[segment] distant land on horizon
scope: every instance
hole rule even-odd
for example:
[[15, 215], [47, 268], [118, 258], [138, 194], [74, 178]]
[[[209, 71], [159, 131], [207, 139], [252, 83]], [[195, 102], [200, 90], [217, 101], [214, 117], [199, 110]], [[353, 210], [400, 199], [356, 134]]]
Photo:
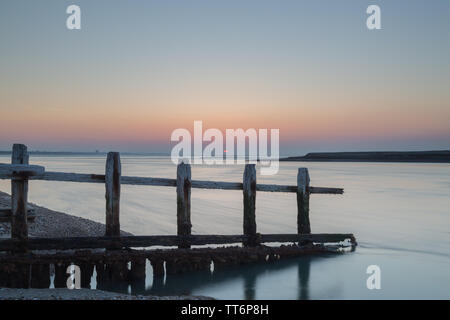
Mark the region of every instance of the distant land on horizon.
[[[279, 158], [279, 161], [312, 161], [321, 162], [328, 161], [351, 162], [422, 162], [445, 163], [450, 163], [450, 150], [437, 150], [433, 151], [375, 151], [353, 152], [312, 152], [302, 156], [291, 156]], [[98, 152], [46, 151], [29, 151], [29, 155], [48, 156], [106, 156], [108, 152]], [[129, 156], [171, 156], [167, 153], [157, 153], [121, 152], [122, 155]], [[12, 151], [0, 151], [0, 155], [10, 155]]]
[[439, 151], [385, 151], [363, 152], [331, 152], [309, 153], [304, 156], [293, 156], [284, 158], [280, 158], [280, 161], [330, 161], [353, 162], [423, 162], [446, 163], [450, 163], [450, 150], [443, 150]]

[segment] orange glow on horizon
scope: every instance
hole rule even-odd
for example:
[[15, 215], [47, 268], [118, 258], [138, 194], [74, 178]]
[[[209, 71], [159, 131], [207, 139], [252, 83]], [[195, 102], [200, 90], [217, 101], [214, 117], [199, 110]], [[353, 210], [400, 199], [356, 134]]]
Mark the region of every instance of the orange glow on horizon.
[[131, 143], [158, 143], [170, 145], [170, 138], [172, 131], [178, 128], [185, 128], [192, 133], [194, 120], [203, 120], [203, 131], [209, 128], [217, 128], [223, 132], [227, 129], [280, 129], [280, 142], [311, 141], [323, 141], [336, 139], [375, 138], [405, 138], [418, 136], [427, 137], [450, 135], [450, 108], [442, 108], [438, 101], [431, 101], [437, 106], [432, 109], [423, 107], [424, 102], [419, 100], [413, 103], [396, 98], [385, 98], [381, 101], [367, 101], [362, 97], [340, 97], [336, 100], [315, 94], [304, 98], [296, 102], [292, 99], [262, 101], [265, 97], [242, 97], [228, 96], [223, 99], [209, 97], [197, 98], [191, 96], [184, 101], [178, 97], [171, 100], [158, 100], [151, 103], [141, 96], [125, 99], [127, 96], [92, 98], [92, 102], [87, 96], [66, 102], [58, 95], [36, 99], [32, 97], [16, 97], [6, 104], [13, 107], [0, 109], [0, 136], [2, 140], [15, 141], [33, 141], [63, 143], [94, 141], [100, 145], [104, 142]]

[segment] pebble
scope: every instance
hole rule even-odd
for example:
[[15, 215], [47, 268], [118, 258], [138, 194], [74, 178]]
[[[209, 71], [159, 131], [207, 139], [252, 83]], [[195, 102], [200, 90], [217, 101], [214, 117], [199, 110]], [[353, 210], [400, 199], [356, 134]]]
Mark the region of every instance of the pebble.
[[[49, 238], [58, 237], [72, 237], [95, 236], [103, 236], [105, 233], [105, 225], [91, 220], [52, 210], [29, 203], [35, 208], [36, 216], [34, 222], [29, 223], [29, 237], [45, 237]], [[11, 200], [10, 196], [4, 192], [0, 192], [0, 207], [6, 207], [10, 206]], [[0, 223], [0, 237], [6, 237], [10, 236], [10, 223]], [[122, 231], [121, 235], [131, 235], [133, 234]]]

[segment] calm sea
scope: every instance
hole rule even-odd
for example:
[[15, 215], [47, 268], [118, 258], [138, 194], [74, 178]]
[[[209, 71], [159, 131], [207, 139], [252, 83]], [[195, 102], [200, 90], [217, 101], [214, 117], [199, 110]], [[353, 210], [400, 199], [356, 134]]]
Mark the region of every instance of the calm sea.
[[[297, 167], [309, 167], [312, 186], [345, 187], [345, 195], [311, 195], [310, 212], [312, 233], [354, 233], [359, 244], [355, 252], [337, 256], [323, 256], [287, 260], [275, 263], [217, 270], [212, 273], [202, 273], [168, 277], [159, 283], [152, 283], [152, 277], [148, 277], [146, 285], [149, 294], [188, 294], [212, 296], [221, 299], [409, 299], [450, 299], [450, 164], [442, 164], [301, 162], [280, 163], [279, 174], [272, 176], [258, 176], [258, 182], [296, 185]], [[176, 205], [174, 188], [159, 187], [122, 186], [121, 228], [137, 235], [176, 234]], [[29, 200], [49, 208], [104, 223], [104, 186], [95, 184], [30, 181]], [[193, 189], [192, 194], [192, 214], [193, 234], [234, 234], [242, 232], [242, 192], [233, 191]], [[260, 233], [296, 233], [296, 198], [294, 194], [271, 193], [258, 192], [257, 197], [257, 226]], [[35, 156], [30, 159], [31, 163], [46, 166], [45, 170], [103, 174], [105, 158], [100, 156], [41, 157]], [[122, 175], [175, 178], [176, 168], [166, 157], [122, 156]], [[242, 181], [243, 166], [193, 166], [192, 179], [228, 181]], [[378, 265], [381, 270], [381, 290], [369, 290], [366, 286], [368, 265]], [[10, 192], [10, 182], [1, 179], [0, 191]], [[0, 163], [10, 163], [9, 156], [0, 156]]]

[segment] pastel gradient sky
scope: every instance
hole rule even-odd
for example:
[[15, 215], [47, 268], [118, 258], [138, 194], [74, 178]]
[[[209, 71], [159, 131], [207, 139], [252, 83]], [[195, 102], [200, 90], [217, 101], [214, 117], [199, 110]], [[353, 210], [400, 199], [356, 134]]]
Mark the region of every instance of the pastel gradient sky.
[[[31, 150], [78, 151], [108, 150], [154, 152], [170, 152], [170, 133], [177, 128], [193, 129], [193, 120], [202, 120], [204, 128], [280, 128], [281, 154], [290, 155], [318, 151], [450, 149], [450, 0], [421, 1], [409, 0], [383, 1], [345, 0], [314, 1], [216, 0], [69, 1], [55, 0], [30, 1], [16, 0], [0, 0], [0, 150], [9, 150], [14, 142], [26, 143]], [[74, 32], [66, 29], [66, 6], [78, 4], [82, 11], [82, 29]], [[382, 14], [382, 30], [370, 31], [366, 28], [366, 9], [369, 4], [379, 4]]]

